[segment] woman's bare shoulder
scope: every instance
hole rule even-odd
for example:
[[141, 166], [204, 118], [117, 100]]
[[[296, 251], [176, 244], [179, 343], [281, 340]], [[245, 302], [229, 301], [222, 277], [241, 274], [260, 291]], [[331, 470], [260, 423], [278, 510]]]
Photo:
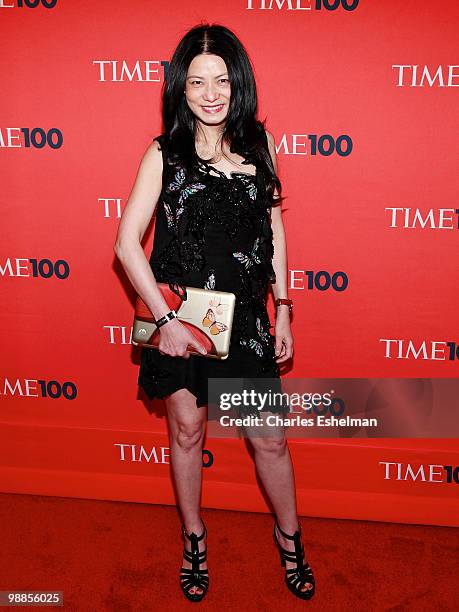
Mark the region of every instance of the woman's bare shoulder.
[[275, 146], [275, 140], [273, 134], [267, 129], [265, 129], [265, 131], [268, 141], [270, 148], [274, 148]]
[[141, 167], [152, 173], [153, 175], [157, 175], [162, 174], [163, 166], [163, 157], [161, 145], [155, 138], [147, 147], [143, 155], [141, 162]]
[[273, 135], [269, 130], [265, 129], [265, 132], [267, 137], [269, 152], [272, 159], [274, 168], [277, 173], [277, 156], [276, 151], [275, 140]]
[[162, 143], [161, 137], [155, 137], [149, 144], [145, 152], [154, 157], [156, 155], [157, 157], [162, 154], [162, 146], [161, 141]]

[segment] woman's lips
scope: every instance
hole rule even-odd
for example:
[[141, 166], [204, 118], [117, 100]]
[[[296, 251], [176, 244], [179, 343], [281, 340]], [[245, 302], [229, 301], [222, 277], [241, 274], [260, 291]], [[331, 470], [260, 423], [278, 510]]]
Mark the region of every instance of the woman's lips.
[[224, 105], [222, 104], [221, 104], [217, 106], [208, 107], [210, 106], [202, 106], [202, 107], [204, 111], [205, 112], [209, 114], [215, 114], [221, 111]]

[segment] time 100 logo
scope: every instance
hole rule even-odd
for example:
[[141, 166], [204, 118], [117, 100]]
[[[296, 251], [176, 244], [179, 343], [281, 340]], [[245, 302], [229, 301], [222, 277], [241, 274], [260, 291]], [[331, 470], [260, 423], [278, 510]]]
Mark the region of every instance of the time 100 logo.
[[[16, 7], [19, 8], [36, 8], [41, 5], [44, 8], [50, 9], [55, 7], [57, 3], [57, 0], [16, 0]], [[8, 4], [4, 3], [8, 0], [0, 0], [0, 8], [14, 8], [15, 6], [14, 4]]]

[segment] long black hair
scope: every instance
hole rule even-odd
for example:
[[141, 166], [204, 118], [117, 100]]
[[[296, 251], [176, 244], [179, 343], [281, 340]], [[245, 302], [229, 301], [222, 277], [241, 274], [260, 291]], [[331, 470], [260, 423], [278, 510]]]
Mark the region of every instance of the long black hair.
[[[267, 137], [265, 131], [265, 122], [257, 119], [258, 102], [256, 84], [250, 59], [243, 45], [233, 32], [224, 26], [216, 24], [201, 23], [188, 31], [180, 41], [173, 55], [168, 67], [162, 90], [162, 117], [170, 164], [180, 163], [191, 170], [199, 158], [197, 154], [195, 145], [196, 127], [196, 117], [187, 104], [184, 92], [188, 68], [195, 56], [202, 54], [213, 54], [221, 57], [226, 62], [231, 89], [230, 104], [221, 140], [228, 144], [232, 153], [237, 153], [261, 169], [266, 178], [267, 193], [273, 205], [278, 205], [284, 198], [280, 196], [282, 187], [274, 168], [267, 144]], [[278, 195], [273, 197], [276, 188]]]

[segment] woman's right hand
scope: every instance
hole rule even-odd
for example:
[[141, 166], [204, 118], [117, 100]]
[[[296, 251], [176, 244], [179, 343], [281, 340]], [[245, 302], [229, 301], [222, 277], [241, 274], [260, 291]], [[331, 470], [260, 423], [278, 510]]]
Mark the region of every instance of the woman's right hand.
[[177, 318], [174, 318], [159, 328], [160, 337], [159, 346], [158, 346], [160, 353], [172, 356], [179, 356], [188, 359], [190, 356], [188, 349], [188, 345], [194, 348], [203, 355], [207, 355], [207, 350], [196, 338]]

